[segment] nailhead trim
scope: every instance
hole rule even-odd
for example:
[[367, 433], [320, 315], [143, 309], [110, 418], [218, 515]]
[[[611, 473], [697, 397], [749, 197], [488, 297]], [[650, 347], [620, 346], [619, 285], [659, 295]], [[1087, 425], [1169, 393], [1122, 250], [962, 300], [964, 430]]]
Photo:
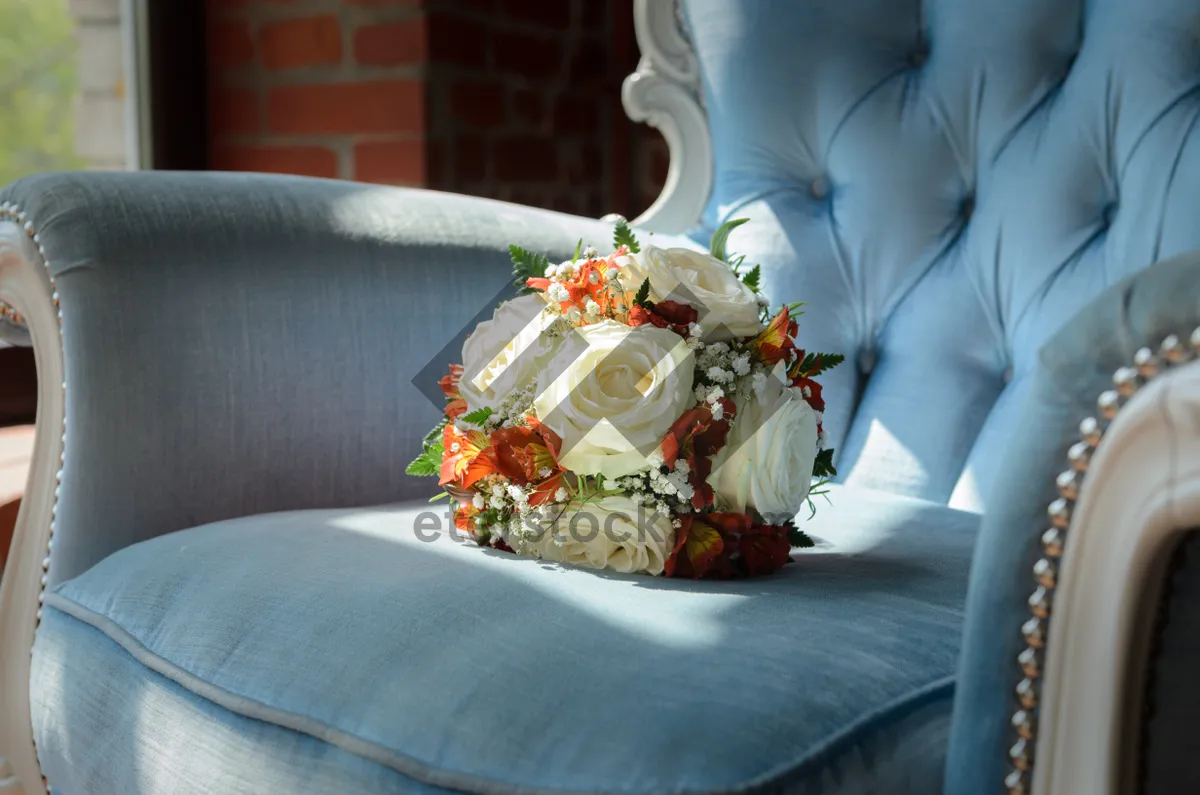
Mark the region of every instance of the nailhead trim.
[[1010, 717], [1016, 738], [1008, 753], [1011, 769], [1004, 781], [1007, 795], [1030, 795], [1031, 785], [1044, 656], [1060, 562], [1078, 494], [1095, 451], [1108, 427], [1128, 400], [1148, 382], [1172, 367], [1188, 363], [1200, 354], [1200, 330], [1198, 326], [1185, 344], [1176, 334], [1166, 337], [1156, 352], [1149, 348], [1138, 349], [1131, 367], [1120, 367], [1113, 375], [1113, 389], [1102, 392], [1097, 401], [1098, 416], [1085, 418], [1079, 428], [1081, 440], [1070, 447], [1067, 454], [1069, 468], [1056, 477], [1056, 483], [1060, 496], [1051, 502], [1047, 509], [1050, 526], [1041, 537], [1043, 556], [1033, 565], [1033, 577], [1038, 585], [1028, 600], [1031, 616], [1022, 625], [1020, 630], [1027, 646], [1016, 659], [1023, 675], [1015, 690], [1018, 707]]
[[[0, 206], [0, 222], [12, 222], [20, 226], [35, 245], [50, 282], [52, 300], [61, 339], [63, 318], [57, 287], [40, 237], [35, 231], [33, 223], [19, 206], [10, 202], [2, 202]], [[43, 613], [44, 595], [51, 563], [54, 533], [56, 528], [57, 516], [66, 440], [66, 407], [65, 394], [67, 385], [65, 379], [61, 385], [63, 396], [63, 426], [59, 458], [55, 478], [55, 487], [51, 511], [50, 532], [45, 556], [43, 560], [35, 628], [40, 625]], [[0, 301], [0, 317], [15, 323], [25, 325], [25, 320], [10, 306]], [[43, 776], [43, 785], [49, 790], [49, 781]], [[36, 741], [33, 749], [37, 756]]]
[[0, 301], [0, 318], [17, 325], [24, 325], [24, 321], [22, 317], [19, 313], [6, 303]]

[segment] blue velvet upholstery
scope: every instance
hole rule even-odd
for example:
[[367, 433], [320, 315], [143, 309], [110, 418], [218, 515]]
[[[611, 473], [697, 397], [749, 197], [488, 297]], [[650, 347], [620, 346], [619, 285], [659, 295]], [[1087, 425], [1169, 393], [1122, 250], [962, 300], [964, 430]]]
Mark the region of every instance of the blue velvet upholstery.
[[511, 557], [450, 540], [444, 516], [438, 541], [419, 541], [415, 515], [432, 507], [284, 513], [241, 519], [170, 534], [122, 550], [50, 594], [35, 653], [32, 689], [37, 746], [44, 771], [64, 793], [289, 792], [304, 778], [339, 784], [304, 791], [426, 791], [439, 786], [478, 792], [730, 792], [751, 786], [795, 793], [936, 793], [940, 789], [967, 570], [979, 516], [924, 501], [837, 487], [810, 530], [823, 543], [775, 576], [742, 582], [716, 583], [599, 575]]
[[774, 299], [810, 301], [800, 327], [810, 346], [844, 352], [860, 363], [830, 373], [826, 423], [840, 452], [843, 480], [976, 509], [987, 504], [1005, 447], [1032, 387], [1037, 350], [1066, 320], [1107, 286], [1153, 262], [1200, 246], [1200, 163], [1200, 18], [1195, 0], [685, 0], [686, 19], [699, 59], [715, 148], [715, 189], [705, 218], [708, 228], [729, 217], [751, 217], [731, 238], [730, 247], [763, 264], [765, 286]]
[[[443, 399], [435, 382], [459, 356], [465, 332], [491, 313], [510, 280], [510, 242], [566, 258], [581, 237], [598, 246], [612, 240], [611, 226], [592, 220], [463, 196], [285, 176], [144, 172], [45, 174], [17, 181], [0, 192], [25, 210], [44, 248], [62, 305], [68, 436], [57, 513], [51, 584], [73, 577], [117, 549], [152, 536], [225, 518], [278, 510], [376, 504], [428, 494], [430, 482], [403, 474], [426, 431], [438, 420]], [[420, 385], [436, 392], [436, 403], [426, 399]]]
[[[1015, 661], [1025, 645], [1019, 626], [1029, 615], [1027, 599], [1035, 584], [1030, 571], [1040, 555], [1040, 537], [1047, 525], [1046, 506], [1058, 495], [1054, 477], [1066, 467], [1066, 449], [1077, 440], [1080, 420], [1095, 415], [1096, 397], [1111, 386], [1114, 370], [1129, 363], [1139, 347], [1155, 347], [1169, 334], [1186, 335], [1200, 324], [1200, 252], [1193, 252], [1153, 266], [1119, 284], [1096, 299], [1059, 331], [1041, 351], [1029, 399], [1014, 432], [997, 484], [995, 504], [984, 516], [972, 570], [952, 737], [947, 770], [947, 793], [962, 795], [988, 791], [1007, 774], [1007, 749], [1015, 739], [1008, 719], [1015, 703], [1014, 689], [1022, 675]], [[1176, 693], [1184, 703], [1200, 704], [1200, 683], [1192, 676], [1192, 689]]]

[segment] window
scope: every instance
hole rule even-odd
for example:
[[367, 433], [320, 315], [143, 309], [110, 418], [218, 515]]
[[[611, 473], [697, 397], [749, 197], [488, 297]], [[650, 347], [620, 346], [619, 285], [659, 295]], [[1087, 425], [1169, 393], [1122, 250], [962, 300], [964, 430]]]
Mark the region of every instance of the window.
[[137, 62], [133, 55], [135, 3], [130, 0], [0, 0], [0, 185], [38, 171], [88, 168], [123, 169], [140, 163], [137, 129], [136, 80], [130, 80]]

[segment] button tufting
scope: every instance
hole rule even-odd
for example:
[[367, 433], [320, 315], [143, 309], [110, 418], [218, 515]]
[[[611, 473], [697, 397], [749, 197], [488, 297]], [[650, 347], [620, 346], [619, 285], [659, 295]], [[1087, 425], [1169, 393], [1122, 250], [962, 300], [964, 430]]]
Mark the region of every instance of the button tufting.
[[964, 222], [969, 221], [973, 215], [975, 208], [975, 196], [970, 194], [962, 198], [960, 203], [959, 212]]
[[922, 40], [917, 43], [913, 49], [909, 52], [908, 61], [911, 67], [916, 68], [922, 67], [928, 60], [930, 53], [928, 43]]
[[812, 180], [810, 184], [809, 191], [811, 196], [816, 199], [823, 199], [828, 196], [831, 188], [829, 179], [824, 175], [819, 175]]

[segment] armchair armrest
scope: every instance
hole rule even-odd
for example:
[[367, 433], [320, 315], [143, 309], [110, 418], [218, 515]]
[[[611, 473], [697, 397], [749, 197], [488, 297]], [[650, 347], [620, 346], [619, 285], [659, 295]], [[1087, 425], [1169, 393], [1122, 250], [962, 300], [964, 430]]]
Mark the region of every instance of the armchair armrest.
[[945, 792], [1116, 793], [1125, 789], [1133, 776], [1153, 618], [1166, 576], [1167, 562], [1185, 534], [1200, 527], [1200, 363], [1195, 357], [1200, 351], [1200, 251], [1155, 265], [1113, 287], [1074, 318], [1043, 348], [1033, 393], [984, 520], [973, 563]]
[[290, 177], [224, 174], [40, 174], [0, 191], [0, 299], [22, 315], [32, 339], [39, 370], [38, 429], [31, 474], [0, 596], [0, 750], [30, 791], [39, 778], [29, 732], [28, 671], [40, 593], [125, 546], [175, 530], [235, 516], [282, 510], [386, 503], [427, 493], [429, 486], [403, 472], [441, 412], [413, 382], [428, 366], [456, 360], [463, 333], [508, 290], [510, 242], [566, 259], [579, 239], [602, 248], [611, 238], [610, 224], [451, 194]]

